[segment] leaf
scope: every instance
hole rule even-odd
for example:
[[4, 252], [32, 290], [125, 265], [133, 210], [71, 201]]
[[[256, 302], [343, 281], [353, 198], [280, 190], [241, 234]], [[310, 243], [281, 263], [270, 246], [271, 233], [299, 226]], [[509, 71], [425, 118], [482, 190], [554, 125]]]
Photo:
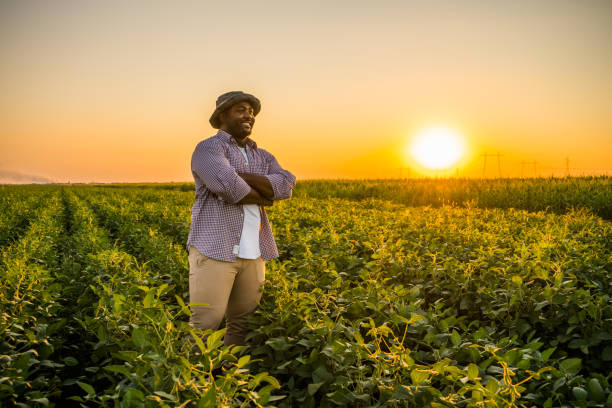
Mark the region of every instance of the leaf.
[[270, 375], [266, 375], [263, 380], [264, 380], [270, 384], [274, 389], [278, 389], [281, 388], [280, 384], [276, 378]]
[[312, 378], [315, 383], [318, 382], [331, 380], [334, 378], [332, 374], [328, 371], [325, 365], [321, 365], [313, 372], [312, 373]]
[[425, 381], [429, 378], [429, 373], [422, 371], [418, 369], [413, 369], [410, 373], [411, 378], [414, 385], [419, 385]]
[[152, 287], [147, 293], [144, 298], [143, 300], [143, 304], [145, 308], [149, 308], [152, 306], [155, 294], [154, 290]]
[[192, 338], [193, 339], [200, 350], [201, 353], [204, 354], [206, 349], [203, 342], [200, 337], [200, 336], [196, 334], [193, 330], [190, 330], [189, 332]]
[[513, 275], [511, 279], [512, 282], [519, 286], [521, 286], [523, 284], [523, 280], [520, 276], [516, 275]]
[[[128, 388], [126, 392], [123, 397], [122, 402], [127, 406], [131, 406], [136, 405], [134, 402], [140, 402], [144, 401], [144, 394], [139, 389], [133, 388]], [[141, 404], [138, 405], [139, 407]], [[123, 403], [122, 406], [124, 405]]]
[[467, 376], [470, 380], [474, 381], [479, 375], [479, 370], [478, 366], [472, 363], [470, 363], [467, 368]]
[[217, 407], [217, 396], [216, 389], [214, 384], [211, 384], [210, 388], [208, 390], [204, 395], [198, 402], [197, 404], [197, 408]]
[[273, 349], [277, 351], [284, 351], [290, 348], [291, 345], [287, 342], [285, 337], [276, 337], [269, 339], [264, 343], [269, 346]]
[[455, 330], [454, 329], [451, 335], [451, 341], [453, 345], [457, 347], [458, 346], [461, 344], [461, 337], [457, 331]]
[[95, 391], [93, 387], [90, 385], [89, 384], [78, 381], [77, 380], [77, 384], [89, 395], [95, 395]]
[[104, 367], [104, 370], [111, 372], [118, 373], [122, 374], [128, 377], [132, 376], [131, 375], [131, 374], [127, 367], [122, 365], [110, 365]]
[[32, 399], [33, 402], [36, 402], [48, 407], [49, 401], [47, 398], [43, 397], [41, 398]]
[[490, 378], [486, 385], [487, 392], [488, 390], [491, 394], [495, 395], [497, 392], [499, 388], [499, 384], [497, 380], [494, 378]]
[[546, 362], [550, 357], [552, 354], [556, 349], [556, 347], [553, 347], [546, 350], [541, 353], [542, 360]]
[[141, 349], [147, 344], [146, 336], [146, 332], [144, 328], [140, 327], [138, 327], [133, 329], [132, 334], [132, 340], [136, 346], [137, 347]]
[[251, 357], [250, 355], [247, 355], [243, 356], [238, 360], [237, 365], [238, 368], [242, 368], [244, 366], [249, 363]]
[[162, 391], [155, 391], [154, 394], [164, 398], [173, 402], [176, 402], [177, 400], [176, 396], [167, 393]]
[[573, 375], [577, 374], [581, 367], [582, 362], [581, 359], [577, 358], [569, 358], [571, 359], [566, 359], [560, 362], [559, 365], [560, 370], [564, 373], [569, 374], [573, 374]]
[[221, 346], [223, 343], [222, 339], [225, 333], [225, 328], [218, 330], [210, 334], [206, 340], [206, 345], [209, 350], [215, 349]]
[[602, 354], [602, 360], [605, 361], [611, 361], [612, 359], [612, 346], [607, 346], [603, 349]]
[[309, 395], [314, 395], [325, 382], [318, 382], [316, 383], [312, 383], [308, 385], [307, 390]]

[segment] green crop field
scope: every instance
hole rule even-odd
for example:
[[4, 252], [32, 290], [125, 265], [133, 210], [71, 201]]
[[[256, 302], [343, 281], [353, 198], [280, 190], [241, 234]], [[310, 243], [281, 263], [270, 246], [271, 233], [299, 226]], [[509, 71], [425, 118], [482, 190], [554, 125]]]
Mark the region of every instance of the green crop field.
[[264, 297], [252, 320], [248, 347], [222, 347], [223, 330], [210, 333], [194, 347], [184, 340], [189, 334], [187, 238], [194, 184], [162, 184], [78, 186], [0, 186], [0, 407], [43, 407], [254, 407], [612, 407], [612, 179], [604, 178], [505, 180], [300, 181], [291, 200], [276, 203], [268, 211], [281, 256], [267, 264]]

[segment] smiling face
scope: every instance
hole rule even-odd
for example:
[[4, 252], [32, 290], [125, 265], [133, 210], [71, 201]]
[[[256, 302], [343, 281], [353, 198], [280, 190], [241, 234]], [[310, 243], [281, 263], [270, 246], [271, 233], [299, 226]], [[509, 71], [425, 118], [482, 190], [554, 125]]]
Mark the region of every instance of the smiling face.
[[255, 119], [253, 107], [246, 101], [242, 101], [235, 104], [219, 115], [221, 123], [220, 129], [225, 131], [230, 134], [235, 138], [239, 145], [245, 145], [247, 137], [251, 134]]

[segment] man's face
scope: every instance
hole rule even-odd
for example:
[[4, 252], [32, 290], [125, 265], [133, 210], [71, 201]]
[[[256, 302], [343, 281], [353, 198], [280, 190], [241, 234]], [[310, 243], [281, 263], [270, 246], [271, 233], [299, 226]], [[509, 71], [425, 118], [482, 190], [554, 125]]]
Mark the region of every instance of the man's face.
[[220, 116], [221, 124], [220, 128], [233, 136], [238, 140], [242, 140], [251, 134], [252, 128], [254, 124], [254, 111], [251, 105], [246, 100], [235, 104], [225, 111]]

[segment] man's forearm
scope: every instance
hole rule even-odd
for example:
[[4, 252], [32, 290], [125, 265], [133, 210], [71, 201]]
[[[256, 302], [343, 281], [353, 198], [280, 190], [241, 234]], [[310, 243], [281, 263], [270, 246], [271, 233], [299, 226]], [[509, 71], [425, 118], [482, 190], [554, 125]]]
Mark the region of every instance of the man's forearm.
[[264, 197], [255, 189], [251, 188], [250, 192], [236, 204], [255, 204], [267, 206], [271, 206], [274, 202]]
[[253, 189], [257, 191], [260, 195], [267, 199], [271, 201], [274, 196], [274, 191], [272, 186], [269, 180], [264, 176], [259, 174], [247, 173], [238, 173], [241, 178]]

